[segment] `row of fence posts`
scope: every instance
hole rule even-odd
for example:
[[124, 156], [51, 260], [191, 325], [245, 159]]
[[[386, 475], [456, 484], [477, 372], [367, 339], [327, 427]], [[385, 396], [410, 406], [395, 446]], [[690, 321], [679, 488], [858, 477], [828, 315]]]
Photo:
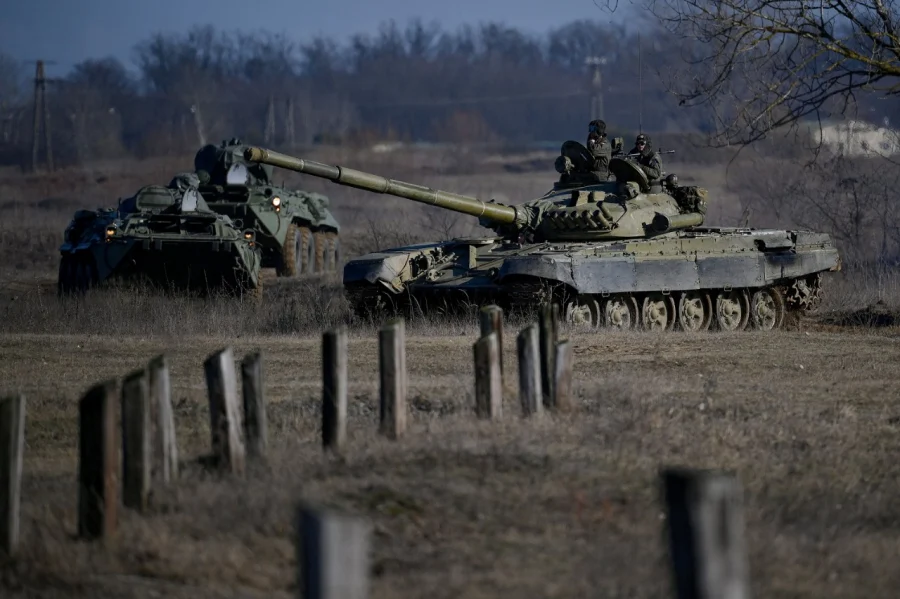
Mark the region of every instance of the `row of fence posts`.
[[[91, 387], [79, 402], [78, 536], [85, 539], [109, 539], [117, 532], [121, 472], [121, 504], [139, 512], [147, 509], [154, 485], [173, 483], [180, 475], [168, 363], [163, 354], [124, 378], [120, 388], [116, 378]], [[734, 474], [669, 468], [661, 472], [666, 506], [677, 597], [747, 597], [747, 572], [740, 485]], [[248, 460], [265, 461], [267, 450], [267, 426], [262, 353], [248, 353], [241, 362], [243, 406], [239, 405], [237, 376], [232, 348], [227, 347], [209, 356], [204, 363], [209, 405], [212, 454], [206, 461], [215, 469], [242, 477]], [[301, 596], [313, 599], [366, 598], [369, 586], [370, 525], [361, 519], [301, 505], [298, 515], [298, 559]], [[570, 409], [573, 354], [570, 340], [558, 340], [558, 312], [555, 306], [543, 306], [538, 321], [522, 329], [517, 338], [520, 401], [526, 418], [546, 409]], [[25, 397], [20, 395], [0, 400], [0, 551], [14, 556], [19, 540], [21, 484], [25, 438]], [[407, 428], [407, 382], [404, 320], [388, 321], [379, 332], [380, 408], [379, 433], [399, 440]], [[326, 449], [343, 449], [347, 438], [347, 369], [348, 343], [346, 329], [340, 328], [322, 334], [322, 443]], [[503, 365], [503, 316], [500, 307], [487, 306], [480, 313], [480, 337], [473, 346], [475, 369], [475, 411], [479, 418], [496, 419], [502, 415]]]

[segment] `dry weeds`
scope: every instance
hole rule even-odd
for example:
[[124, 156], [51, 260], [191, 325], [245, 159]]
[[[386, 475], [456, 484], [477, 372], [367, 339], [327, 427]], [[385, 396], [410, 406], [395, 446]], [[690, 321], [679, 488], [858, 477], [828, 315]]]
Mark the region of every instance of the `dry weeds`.
[[[504, 348], [507, 377], [503, 423], [485, 424], [474, 419], [471, 358], [472, 326], [461, 336], [412, 336], [409, 341], [411, 429], [407, 438], [395, 444], [377, 437], [377, 354], [374, 335], [356, 335], [350, 340], [350, 446], [344, 459], [324, 457], [319, 446], [319, 342], [307, 337], [198, 337], [183, 341], [133, 336], [16, 334], [4, 336], [0, 372], [7, 390], [22, 390], [29, 400], [22, 556], [2, 568], [6, 589], [57, 590], [62, 597], [113, 589], [122, 576], [147, 579], [132, 595], [146, 597], [162, 583], [185, 585], [181, 592], [212, 586], [290, 593], [294, 590], [293, 516], [298, 500], [311, 500], [366, 515], [376, 523], [373, 596], [659, 596], [668, 586], [655, 469], [665, 463], [737, 469], [746, 485], [749, 540], [757, 596], [887, 596], [896, 585], [898, 465], [884, 458], [900, 446], [894, 388], [899, 384], [897, 332], [797, 332], [689, 335], [616, 334], [576, 335], [578, 410], [573, 414], [521, 421], [516, 400], [514, 342], [509, 334]], [[74, 542], [77, 398], [94, 382], [127, 373], [161, 350], [170, 352], [179, 441], [187, 461], [184, 481], [155, 495], [149, 516], [126, 515], [116, 547], [105, 548]], [[193, 462], [209, 448], [202, 360], [225, 343], [234, 346], [237, 356], [260, 347], [264, 351], [274, 449], [269, 467], [255, 470], [246, 481], [221, 480], [206, 474]]]
[[[353, 323], [350, 345], [350, 445], [343, 459], [323, 455], [320, 446], [320, 332], [348, 317], [336, 278], [267, 282], [267, 300], [260, 308], [225, 299], [206, 302], [113, 290], [91, 294], [88, 302], [56, 301], [50, 241], [35, 241], [25, 268], [16, 269], [20, 241], [0, 243], [3, 286], [0, 290], [0, 392], [25, 392], [28, 402], [22, 549], [18, 558], [0, 563], [3, 597], [289, 597], [295, 595], [294, 516], [298, 501], [307, 500], [365, 515], [375, 523], [372, 597], [670, 597], [657, 471], [661, 464], [737, 469], [744, 483], [755, 597], [889, 597], [897, 587], [900, 465], [889, 457], [900, 448], [900, 413], [895, 390], [900, 384], [898, 330], [891, 320], [846, 320], [880, 299], [889, 315], [897, 310], [898, 279], [889, 271], [846, 271], [832, 278], [820, 316], [793, 329], [769, 334], [572, 334], [576, 353], [575, 412], [521, 421], [516, 397], [515, 324], [509, 326], [504, 349], [506, 376], [503, 422], [483, 424], [474, 417], [471, 345], [476, 335], [475, 318], [411, 322], [407, 332], [411, 429], [405, 439], [393, 443], [376, 435], [378, 395], [375, 324]], [[109, 548], [76, 541], [77, 400], [94, 383], [130, 372], [161, 351], [170, 354], [178, 439], [184, 461], [182, 482], [154, 493], [149, 515], [123, 513], [120, 537]], [[227, 344], [239, 358], [258, 347], [264, 351], [272, 449], [268, 466], [254, 468], [246, 480], [221, 479], [203, 471], [196, 461], [210, 448], [202, 360]], [[340, 193], [335, 208], [360, 245], [382, 243], [422, 225], [410, 205], [395, 199]], [[57, 208], [24, 208], [21, 194], [12, 208], [0, 206], [3, 235], [20, 228], [27, 240], [60, 233], [70, 215]], [[529, 173], [471, 180], [438, 175], [418, 179], [396, 172], [387, 174], [470, 193], [488, 196], [513, 181], [533, 197], [549, 180]]]

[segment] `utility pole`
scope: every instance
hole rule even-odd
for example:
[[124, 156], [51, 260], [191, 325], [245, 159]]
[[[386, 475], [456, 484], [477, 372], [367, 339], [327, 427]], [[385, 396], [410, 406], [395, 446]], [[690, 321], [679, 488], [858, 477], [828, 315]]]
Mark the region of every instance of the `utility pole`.
[[273, 141], [275, 133], [275, 111], [274, 96], [270, 94], [266, 114], [266, 122], [264, 132], [264, 143], [270, 145]]
[[50, 171], [54, 171], [52, 151], [49, 110], [46, 100], [46, 81], [43, 60], [37, 60], [34, 84], [33, 142], [32, 153], [32, 170], [37, 172], [41, 129], [43, 129], [45, 145], [45, 153], [47, 166]]
[[294, 109], [293, 96], [288, 96], [287, 100], [285, 124], [286, 134], [286, 140], [288, 147], [293, 148], [295, 147], [295, 134]]
[[591, 56], [585, 59], [585, 64], [593, 67], [591, 82], [592, 92], [590, 98], [590, 120], [603, 119], [603, 102], [602, 83], [601, 66], [606, 64], [606, 57]]

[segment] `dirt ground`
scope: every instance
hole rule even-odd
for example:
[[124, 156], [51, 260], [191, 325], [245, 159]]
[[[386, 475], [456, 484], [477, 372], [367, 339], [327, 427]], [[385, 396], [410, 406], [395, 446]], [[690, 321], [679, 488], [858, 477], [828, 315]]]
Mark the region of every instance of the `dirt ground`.
[[[669, 585], [657, 469], [664, 465], [737, 469], [745, 488], [748, 537], [755, 595], [771, 597], [887, 597], [900, 582], [896, 567], [900, 466], [888, 457], [900, 449], [900, 411], [895, 398], [900, 379], [898, 329], [850, 329], [807, 324], [796, 330], [765, 334], [575, 334], [577, 407], [574, 413], [523, 420], [518, 406], [513, 334], [507, 335], [504, 349], [506, 376], [503, 422], [487, 423], [475, 419], [471, 349], [475, 327], [444, 334], [410, 332], [407, 346], [411, 427], [406, 437], [394, 443], [377, 436], [377, 351], [374, 331], [360, 331], [350, 339], [349, 446], [343, 458], [328, 457], [319, 447], [320, 341], [316, 335], [180, 339], [158, 336], [8, 334], [3, 337], [0, 374], [6, 390], [26, 393], [28, 412], [21, 554], [0, 568], [4, 596], [196, 596], [287, 596], [295, 592], [294, 521], [299, 501], [311, 501], [368, 517], [375, 525], [372, 597], [650, 597], [665, 596]], [[149, 515], [124, 513], [117, 543], [105, 548], [76, 541], [77, 400], [93, 383], [127, 374], [161, 351], [170, 355], [179, 444], [184, 458], [182, 481], [155, 493]], [[210, 447], [202, 360], [226, 344], [234, 348], [236, 359], [259, 347], [264, 353], [272, 451], [268, 467], [255, 468], [245, 481], [205, 475], [195, 462]]]
[[[369, 518], [374, 523], [372, 597], [672, 597], [658, 471], [665, 465], [736, 469], [744, 486], [753, 593], [758, 597], [893, 597], [899, 585], [900, 463], [891, 458], [900, 447], [898, 287], [896, 278], [841, 278], [821, 314], [791, 329], [769, 333], [565, 333], [575, 344], [575, 411], [523, 420], [518, 404], [515, 334], [524, 323], [510, 323], [504, 340], [505, 389], [502, 421], [490, 423], [475, 419], [472, 350], [477, 333], [472, 319], [408, 323], [410, 429], [396, 443], [378, 436], [377, 329], [354, 325], [350, 340], [349, 447], [342, 457], [326, 455], [320, 448], [321, 332], [341, 320], [339, 277], [266, 287], [269, 301], [261, 307], [96, 292], [89, 302], [60, 304], [53, 295], [55, 246], [81, 192], [34, 207], [11, 175], [0, 182], [10, 201], [0, 206], [0, 393], [25, 393], [28, 404], [21, 549], [15, 559], [0, 558], [0, 597], [296, 597], [295, 527], [298, 504], [312, 502]], [[169, 356], [182, 470], [180, 482], [155, 491], [147, 515], [122, 512], [119, 536], [108, 547], [76, 540], [77, 401], [94, 383], [126, 375], [163, 351]], [[263, 350], [271, 448], [268, 464], [254, 466], [244, 481], [212, 475], [198, 465], [210, 444], [203, 359], [228, 345], [239, 361], [248, 351]], [[336, 204], [349, 228], [372, 244], [390, 242], [379, 210], [357, 211], [364, 197], [339, 195]], [[518, 179], [524, 191], [540, 187], [534, 174]], [[21, 258], [23, 240], [33, 241], [28, 258]], [[487, 190], [497, 181], [468, 182]]]

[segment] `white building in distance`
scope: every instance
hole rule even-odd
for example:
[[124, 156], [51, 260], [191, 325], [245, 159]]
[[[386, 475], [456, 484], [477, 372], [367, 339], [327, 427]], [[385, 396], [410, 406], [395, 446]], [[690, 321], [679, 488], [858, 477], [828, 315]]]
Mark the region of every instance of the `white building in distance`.
[[882, 127], [864, 121], [854, 120], [827, 123], [823, 123], [821, 128], [812, 125], [809, 130], [813, 140], [821, 143], [836, 153], [848, 156], [889, 156], [900, 154], [900, 131], [889, 127], [886, 118]]

